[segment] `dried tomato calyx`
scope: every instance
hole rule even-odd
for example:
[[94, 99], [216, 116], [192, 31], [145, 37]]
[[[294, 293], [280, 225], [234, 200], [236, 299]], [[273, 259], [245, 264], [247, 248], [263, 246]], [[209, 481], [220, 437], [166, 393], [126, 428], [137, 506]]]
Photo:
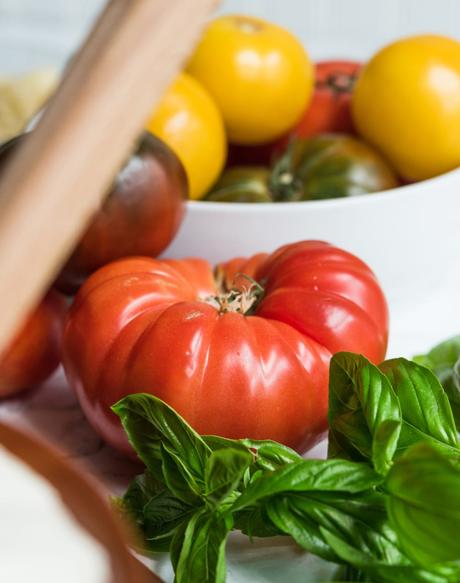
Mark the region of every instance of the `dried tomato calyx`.
[[204, 302], [216, 308], [220, 314], [231, 312], [239, 313], [245, 315], [249, 315], [254, 314], [256, 309], [264, 294], [264, 288], [257, 282], [245, 274], [238, 274], [234, 277], [243, 277], [251, 282], [251, 286], [240, 289], [233, 289], [205, 298]]
[[347, 94], [351, 93], [353, 89], [357, 79], [357, 74], [350, 74], [339, 71], [330, 73], [326, 79], [316, 83], [316, 87], [319, 89], [331, 89], [334, 94]]

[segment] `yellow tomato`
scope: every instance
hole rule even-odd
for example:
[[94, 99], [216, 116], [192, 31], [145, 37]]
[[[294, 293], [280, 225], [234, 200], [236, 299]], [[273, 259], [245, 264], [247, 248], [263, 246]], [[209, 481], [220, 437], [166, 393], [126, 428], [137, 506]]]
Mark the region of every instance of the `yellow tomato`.
[[147, 129], [165, 141], [176, 153], [184, 165], [188, 176], [190, 188], [190, 198], [195, 199], [201, 198], [212, 185], [221, 173], [226, 158], [227, 146], [224, 123], [221, 115], [213, 99], [202, 85], [187, 74], [182, 73], [168, 90], [147, 125]]
[[285, 29], [257, 18], [237, 15], [228, 15], [215, 20], [209, 25], [186, 69], [205, 86], [214, 97], [223, 115], [230, 141], [242, 144], [254, 144], [268, 142], [277, 138], [290, 129], [297, 122], [308, 105], [313, 89], [313, 69], [305, 50], [299, 41]]
[[354, 120], [359, 133], [381, 150], [404, 178], [415, 181], [432, 177], [460, 166], [460, 43], [452, 39], [433, 35], [425, 35], [403, 39], [388, 46], [375, 55], [363, 71], [355, 87], [352, 104]]

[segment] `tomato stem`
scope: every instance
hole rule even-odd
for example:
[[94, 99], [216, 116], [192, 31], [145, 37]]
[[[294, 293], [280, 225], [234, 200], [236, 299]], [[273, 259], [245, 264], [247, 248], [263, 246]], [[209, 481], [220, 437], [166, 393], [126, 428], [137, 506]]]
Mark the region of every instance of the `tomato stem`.
[[292, 172], [283, 169], [279, 166], [280, 173], [276, 175], [276, 166], [273, 175], [271, 187], [274, 200], [278, 202], [295, 201], [301, 200], [303, 193], [301, 188], [298, 183], [298, 181]]
[[239, 313], [245, 315], [251, 315], [255, 313], [256, 309], [264, 294], [264, 289], [259, 283], [249, 276], [243, 273], [236, 273], [234, 280], [234, 286], [236, 278], [242, 277], [249, 281], [251, 285], [242, 289], [236, 288], [205, 298], [204, 302], [216, 308], [220, 314], [232, 312]]
[[318, 81], [315, 86], [320, 89], [331, 89], [333, 93], [338, 95], [343, 94], [348, 94], [352, 92], [357, 79], [357, 74], [347, 74], [340, 71], [333, 72], [323, 81]]

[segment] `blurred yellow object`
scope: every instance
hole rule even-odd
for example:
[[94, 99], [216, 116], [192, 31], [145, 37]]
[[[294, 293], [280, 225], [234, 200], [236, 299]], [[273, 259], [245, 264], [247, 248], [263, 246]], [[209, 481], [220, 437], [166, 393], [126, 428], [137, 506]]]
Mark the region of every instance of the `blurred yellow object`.
[[222, 111], [230, 142], [241, 144], [258, 144], [272, 141], [291, 129], [298, 121], [308, 104], [312, 95], [314, 79], [313, 68], [307, 53], [299, 40], [286, 29], [261, 19], [243, 15], [225, 15], [210, 23], [187, 67], [187, 71], [202, 83], [209, 91]]
[[202, 87], [200, 83], [185, 73], [181, 73], [167, 92], [153, 116], [147, 124], [147, 129], [167, 143], [175, 152], [181, 160], [186, 170], [190, 187], [190, 198], [199, 199], [206, 193], [219, 176], [224, 166], [227, 150], [227, 144], [223, 120], [220, 112], [209, 93]]
[[377, 53], [364, 68], [354, 89], [352, 106], [355, 124], [360, 134], [382, 152], [402, 177], [411, 182], [430, 178], [460, 166], [460, 43], [453, 39], [435, 35], [421, 35], [400, 40], [389, 45]]
[[58, 76], [55, 70], [51, 68], [43, 68], [20, 76], [8, 78], [0, 78], [0, 143], [9, 139], [22, 131], [28, 122], [44, 103], [56, 86], [57, 82]]

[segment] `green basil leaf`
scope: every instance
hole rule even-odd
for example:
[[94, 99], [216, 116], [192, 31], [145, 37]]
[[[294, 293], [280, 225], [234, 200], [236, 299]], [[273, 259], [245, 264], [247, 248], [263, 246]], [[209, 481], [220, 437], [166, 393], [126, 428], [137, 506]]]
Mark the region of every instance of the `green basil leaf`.
[[344, 565], [340, 571], [337, 574], [333, 581], [337, 583], [369, 583], [371, 581], [365, 573], [358, 569], [357, 569], [350, 565]]
[[[363, 357], [346, 353], [342, 353], [334, 356], [331, 362], [329, 456], [334, 457], [343, 457], [359, 460], [372, 459], [375, 469], [383, 473], [390, 467], [392, 456], [401, 454], [411, 445], [420, 441], [429, 441], [454, 457], [460, 457], [456, 428], [447, 396], [436, 377], [425, 367], [401, 358], [387, 361], [380, 365], [380, 370], [372, 365]], [[399, 422], [396, 406], [397, 402], [399, 411]]]
[[276, 528], [285, 534], [291, 536], [300, 547], [328, 561], [337, 562], [337, 555], [333, 552], [325, 541], [320, 531], [318, 524], [307, 515], [300, 514], [293, 506], [291, 497], [287, 496], [280, 497], [276, 496], [267, 501], [264, 506], [267, 515]]
[[370, 489], [382, 483], [382, 478], [373, 470], [369, 466], [345, 460], [315, 460], [311, 459], [295, 462], [271, 472], [267, 472], [250, 483], [242, 495], [237, 499], [232, 508], [234, 510], [238, 510], [254, 504], [264, 498], [286, 492], [331, 491], [336, 492], [340, 491], [354, 493]]
[[369, 557], [366, 553], [358, 549], [349, 541], [335, 535], [324, 528], [321, 529], [324, 538], [329, 545], [340, 558], [344, 562], [348, 563], [359, 570], [366, 573], [368, 577], [364, 580], [374, 583], [454, 583], [458, 579], [452, 579], [451, 576], [456, 576], [454, 569], [447, 568], [438, 572], [423, 569], [415, 566], [409, 563], [405, 565], [398, 564], [394, 565], [380, 562], [374, 558]]
[[329, 457], [343, 457], [357, 461], [371, 459], [376, 470], [384, 475], [391, 465], [396, 448], [401, 427], [401, 413], [398, 400], [389, 381], [381, 371], [362, 356], [349, 353], [339, 353], [333, 356], [330, 367], [329, 402]]
[[358, 494], [338, 493], [325, 493], [321, 492], [298, 495], [294, 496], [292, 501], [297, 511], [304, 516], [308, 516], [318, 525], [319, 529], [325, 528], [330, 532], [352, 542], [355, 547], [377, 560], [394, 563], [404, 562], [404, 558], [397, 544], [397, 539], [388, 522], [385, 504], [385, 496], [378, 492], [369, 491]]
[[449, 399], [454, 417], [456, 421], [457, 429], [460, 429], [460, 378], [459, 374], [460, 370], [460, 335], [449, 339], [437, 345], [429, 352], [425, 355], [419, 355], [413, 358], [415, 362], [431, 369], [440, 381]]
[[164, 484], [155, 479], [147, 469], [144, 474], [135, 478], [131, 483], [121, 501], [121, 508], [135, 523], [142, 533], [145, 547], [148, 551], [168, 551], [175, 528], [189, 517], [196, 510], [175, 497], [165, 488]]
[[207, 500], [213, 503], [217, 503], [221, 502], [238, 487], [246, 470], [250, 466], [253, 461], [253, 457], [249, 451], [240, 451], [229, 449], [222, 449], [212, 452], [207, 461], [205, 469], [205, 496]]
[[415, 445], [396, 461], [387, 477], [385, 486], [389, 494], [388, 510], [390, 521], [398, 536], [402, 548], [413, 561], [427, 567], [434, 563], [453, 561], [460, 561], [460, 538], [458, 534], [460, 521], [460, 469], [428, 443], [420, 443]]
[[438, 377], [446, 393], [450, 403], [456, 424], [457, 430], [460, 431], [460, 357], [454, 365], [450, 372], [446, 372], [445, 378]]
[[281, 535], [283, 532], [277, 528], [269, 518], [265, 506], [257, 506], [245, 508], [244, 509], [233, 514], [234, 520], [234, 529], [240, 531], [251, 539], [255, 537], [263, 538]]
[[424, 355], [417, 355], [413, 360], [417, 363], [432, 369], [438, 377], [442, 372], [444, 370], [451, 369], [456, 362], [460, 357], [460, 335], [458, 335], [440, 343]]
[[197, 520], [197, 516], [200, 511], [196, 511], [190, 518], [189, 521], [183, 521], [176, 529], [172, 538], [170, 545], [169, 551], [170, 555], [170, 559], [175, 573], [181, 556], [182, 549], [185, 541], [185, 535], [190, 523]]
[[235, 440], [219, 436], [211, 435], [203, 435], [202, 438], [208, 447], [213, 451], [225, 449], [231, 449], [245, 452], [249, 449], [241, 443], [241, 440]]
[[456, 425], [458, 431], [460, 431], [460, 360], [459, 358], [450, 370], [445, 370], [443, 374], [438, 376], [439, 379], [444, 389], [449, 400]]
[[165, 487], [163, 483], [159, 481], [147, 470], [143, 474], [138, 476], [133, 479], [122, 498], [119, 499], [118, 506], [131, 517], [140, 528], [144, 528], [144, 510], [146, 505], [151, 499], [164, 491]]
[[398, 446], [398, 455], [415, 443], [422, 441], [428, 441], [445, 452], [456, 457], [460, 457], [459, 445], [456, 427], [451, 408], [447, 396], [440, 383], [433, 373], [424, 367], [402, 358], [385, 361], [380, 367], [391, 383], [399, 399], [403, 420]]
[[172, 555], [176, 583], [225, 583], [226, 574], [225, 557], [225, 545], [228, 534], [232, 527], [231, 519], [215, 513], [211, 514], [204, 509], [195, 513], [189, 521], [185, 529], [179, 531], [172, 544], [173, 551]]
[[178, 456], [165, 445], [161, 444], [162, 464], [162, 473], [165, 484], [172, 494], [184, 502], [193, 505], [198, 504], [200, 498], [203, 493], [204, 484], [201, 480], [198, 482], [189, 470], [188, 465], [184, 464], [181, 458]]
[[199, 435], [170, 407], [160, 399], [148, 394], [139, 393], [127, 396], [111, 408], [120, 418], [129, 440], [134, 449], [144, 463], [154, 473], [161, 471], [162, 461], [161, 444], [168, 448], [169, 453], [174, 452], [176, 459], [180, 459], [183, 466], [187, 467], [189, 474], [194, 477], [195, 482], [204, 484], [204, 472], [207, 459], [212, 452]]
[[241, 443], [245, 445], [255, 456], [255, 465], [258, 469], [265, 470], [274, 470], [289, 464], [297, 462], [303, 459], [297, 452], [286, 446], [270, 440], [260, 440], [242, 439]]
[[[340, 563], [341, 559], [328, 545], [323, 537], [322, 528], [346, 541], [370, 558], [387, 562], [398, 563], [406, 561], [397, 545], [397, 538], [388, 523], [384, 494], [369, 491], [358, 494], [327, 492], [313, 492], [284, 496], [284, 529], [273, 509], [280, 510], [282, 502], [276, 497], [267, 501], [267, 512], [272, 521], [281, 529], [292, 536], [303, 548], [327, 560]], [[290, 514], [291, 523], [287, 522]], [[288, 525], [292, 530], [285, 530]]]
[[228, 448], [237, 449], [241, 451], [250, 451], [254, 457], [254, 465], [256, 469], [270, 470], [274, 470], [281, 466], [301, 460], [302, 458], [297, 452], [286, 446], [270, 440], [253, 440], [249, 439], [233, 440], [216, 436], [203, 436], [204, 442], [213, 450]]
[[167, 490], [165, 490], [151, 499], [146, 505], [144, 509], [144, 526], [143, 530], [145, 542], [148, 549], [153, 552], [169, 551], [170, 544], [176, 528], [192, 516], [196, 509], [184, 503], [170, 494]]

